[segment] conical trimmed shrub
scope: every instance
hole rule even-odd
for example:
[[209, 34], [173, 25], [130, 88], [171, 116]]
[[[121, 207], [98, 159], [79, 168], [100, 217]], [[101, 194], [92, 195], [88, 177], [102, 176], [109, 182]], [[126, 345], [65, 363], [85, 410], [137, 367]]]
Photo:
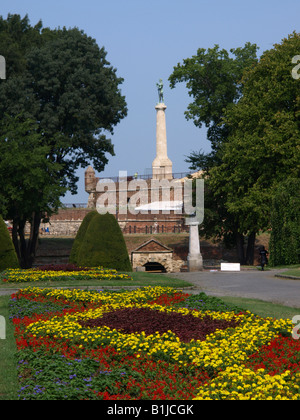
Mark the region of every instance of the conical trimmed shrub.
[[103, 215], [98, 214], [92, 218], [82, 242], [78, 256], [78, 266], [95, 267], [101, 266], [105, 268], [126, 272], [132, 271], [127, 249], [123, 235], [118, 223], [114, 216], [111, 214], [107, 213]]
[[10, 268], [15, 269], [20, 268], [20, 267], [17, 255], [7, 227], [1, 215], [0, 218], [0, 272]]
[[69, 260], [70, 263], [78, 265], [78, 254], [84, 237], [86, 233], [88, 227], [90, 223], [94, 216], [98, 214], [99, 213], [96, 210], [89, 212], [84, 218], [81, 224], [74, 241], [73, 244], [70, 255]]

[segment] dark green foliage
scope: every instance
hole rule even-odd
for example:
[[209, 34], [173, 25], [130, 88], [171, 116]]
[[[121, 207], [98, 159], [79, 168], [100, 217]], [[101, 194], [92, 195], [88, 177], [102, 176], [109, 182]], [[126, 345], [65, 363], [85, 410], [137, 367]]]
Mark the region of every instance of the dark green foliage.
[[69, 260], [69, 262], [73, 264], [77, 264], [78, 256], [79, 251], [81, 246], [88, 227], [90, 223], [94, 216], [98, 214], [96, 210], [94, 210], [87, 214], [83, 220], [75, 238], [72, 248]]
[[104, 215], [98, 214], [92, 218], [85, 235], [78, 255], [77, 264], [81, 266], [92, 267], [102, 266], [105, 268], [114, 269], [127, 272], [132, 270], [132, 269], [123, 235], [117, 221], [113, 215], [108, 213]]
[[193, 102], [190, 103], [185, 114], [188, 120], [192, 119], [195, 125], [200, 128], [204, 125], [207, 127], [207, 138], [211, 142], [212, 152], [208, 154], [200, 152], [193, 152], [186, 161], [191, 164], [191, 169], [203, 169], [207, 170], [219, 162], [221, 152], [220, 148], [223, 142], [227, 140], [229, 133], [228, 128], [223, 121], [224, 111], [238, 101], [242, 94], [242, 89], [241, 80], [244, 70], [252, 66], [257, 63], [257, 46], [248, 42], [242, 47], [228, 51], [224, 49], [220, 50], [219, 45], [207, 49], [199, 48], [196, 55], [183, 60], [183, 64], [178, 64], [169, 78], [171, 88], [174, 88], [177, 83], [185, 82], [189, 92], [189, 96], [193, 98]]
[[41, 33], [42, 27], [42, 23], [40, 20], [35, 26], [31, 26], [27, 15], [23, 18], [16, 14], [8, 14], [7, 20], [0, 16], [0, 47], [1, 55], [5, 56], [7, 67], [7, 77], [17, 76], [23, 73], [26, 66], [26, 55], [32, 48], [39, 47], [42, 43], [42, 38]]
[[182, 304], [182, 302], [175, 306], [184, 307], [190, 309], [194, 309], [198, 311], [209, 311], [221, 312], [232, 311], [236, 313], [240, 313], [244, 311], [243, 309], [234, 305], [226, 303], [219, 298], [213, 296], [209, 296], [202, 292], [196, 295], [190, 295]]
[[124, 79], [117, 77], [117, 72], [106, 59], [107, 53], [103, 47], [99, 47], [96, 41], [77, 28], [57, 29], [42, 28], [41, 22], [31, 28], [28, 17], [22, 18], [18, 15], [9, 15], [6, 21], [0, 17], [0, 47], [3, 46], [2, 55], [7, 56], [8, 73], [6, 83], [0, 82], [0, 119], [8, 112], [13, 117], [22, 113], [25, 119], [29, 118], [38, 122], [39, 132], [43, 132], [44, 144], [52, 147], [49, 160], [65, 165], [59, 174], [71, 191], [76, 192], [77, 179], [74, 172], [81, 166], [85, 167], [92, 160], [95, 170], [102, 171], [108, 161], [107, 154], [114, 155], [113, 145], [104, 133], [113, 133], [113, 129], [127, 114], [126, 101], [119, 88]]
[[6, 269], [10, 268], [14, 269], [16, 268], [20, 268], [17, 256], [8, 230], [3, 220], [2, 216], [0, 216], [0, 272]]
[[[119, 88], [124, 79], [117, 77], [117, 70], [107, 61], [105, 47], [99, 47], [96, 41], [77, 28], [57, 29], [43, 28], [41, 20], [32, 27], [28, 18], [9, 14], [6, 20], [0, 16], [0, 50], [7, 62], [7, 79], [0, 81], [0, 123], [9, 118], [9, 130], [3, 131], [1, 126], [1, 134], [12, 140], [26, 143], [26, 148], [18, 147], [18, 151], [31, 153], [30, 160], [23, 156], [11, 160], [11, 146], [3, 141], [0, 157], [0, 163], [5, 169], [1, 176], [10, 180], [8, 189], [5, 183], [0, 182], [0, 211], [13, 221], [14, 231], [13, 239], [22, 267], [31, 267], [34, 259], [40, 223], [45, 214], [56, 210], [61, 196], [68, 190], [75, 195], [77, 191], [77, 169], [92, 163], [95, 169], [101, 173], [108, 161], [108, 154], [114, 155], [113, 145], [107, 136], [127, 114], [126, 101]], [[37, 183], [27, 183], [27, 179], [19, 181], [19, 176], [24, 175], [18, 162], [22, 159], [22, 164], [29, 166], [30, 181], [33, 171], [38, 172]], [[7, 165], [5, 161], [14, 162], [18, 170], [10, 178], [6, 172]], [[26, 221], [31, 224], [30, 238], [26, 243], [24, 232]], [[26, 132], [26, 142], [20, 133], [32, 121], [35, 125]], [[16, 205], [15, 196], [20, 191], [16, 198], [22, 205]], [[41, 161], [43, 165], [35, 164], [37, 160]]]
[[[179, 83], [185, 83], [192, 101], [185, 112], [186, 118], [193, 121], [196, 126], [200, 128], [204, 125], [207, 129], [207, 138], [211, 143], [211, 153], [205, 153], [201, 150], [192, 152], [186, 160], [192, 170], [202, 170], [209, 175], [211, 169], [221, 164], [224, 146], [228, 141], [230, 132], [229, 127], [224, 121], [224, 117], [227, 110], [234, 106], [242, 97], [243, 87], [241, 81], [244, 71], [257, 65], [257, 46], [248, 42], [242, 47], [230, 50], [220, 49], [218, 45], [207, 49], [199, 48], [196, 55], [184, 60], [182, 64], [178, 64], [169, 78], [171, 89]], [[252, 233], [252, 239], [254, 234], [250, 231], [243, 231], [239, 226], [233, 215], [229, 213], [226, 203], [228, 197], [223, 191], [219, 194], [214, 186], [209, 186], [210, 176], [205, 181], [205, 217], [203, 225], [206, 238], [221, 238], [227, 246], [236, 242], [239, 260], [243, 264], [252, 264], [253, 260], [252, 241], [248, 241], [247, 251], [244, 253], [244, 240], [246, 243], [246, 237]], [[227, 185], [227, 174], [223, 178]]]
[[270, 265], [274, 266], [279, 265], [287, 265], [300, 263], [300, 179], [290, 178], [278, 185], [275, 192], [272, 203], [271, 223], [272, 229], [270, 240]]

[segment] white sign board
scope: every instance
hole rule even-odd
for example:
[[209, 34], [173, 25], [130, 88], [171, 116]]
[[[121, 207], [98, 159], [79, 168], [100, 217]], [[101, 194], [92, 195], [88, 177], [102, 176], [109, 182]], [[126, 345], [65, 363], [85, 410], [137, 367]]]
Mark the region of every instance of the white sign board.
[[240, 263], [221, 263], [221, 271], [240, 271]]

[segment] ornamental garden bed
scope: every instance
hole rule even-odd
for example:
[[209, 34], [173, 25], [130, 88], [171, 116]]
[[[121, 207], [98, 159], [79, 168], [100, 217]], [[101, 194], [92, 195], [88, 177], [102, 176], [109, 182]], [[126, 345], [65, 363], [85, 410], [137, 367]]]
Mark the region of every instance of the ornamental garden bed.
[[0, 280], [4, 283], [19, 283], [47, 281], [55, 282], [55, 281], [82, 280], [90, 280], [95, 279], [100, 281], [107, 280], [132, 280], [132, 278], [127, 274], [118, 273], [117, 270], [107, 269], [100, 267], [94, 268], [78, 267], [72, 264], [63, 264], [61, 265], [48, 265], [37, 268], [29, 269], [8, 269], [0, 273]]
[[0, 289], [19, 288], [23, 288], [33, 283], [39, 287], [107, 287], [105, 286], [122, 288], [123, 287], [148, 286], [165, 286], [181, 288], [192, 287], [192, 284], [180, 279], [172, 278], [159, 274], [155, 274], [143, 272], [121, 273], [111, 269], [78, 267], [73, 264], [62, 264], [58, 265], [47, 265], [32, 269], [23, 270], [21, 269], [8, 269], [0, 273]]
[[10, 302], [10, 316], [14, 325], [17, 348], [19, 387], [19, 399], [116, 400], [129, 400], [254, 399], [300, 399], [300, 343], [291, 336], [293, 325], [290, 320], [263, 318], [233, 306], [228, 306], [219, 299], [207, 296], [203, 293], [193, 296], [165, 287], [149, 287], [130, 292], [119, 292], [63, 290], [32, 288], [24, 289], [13, 295]]

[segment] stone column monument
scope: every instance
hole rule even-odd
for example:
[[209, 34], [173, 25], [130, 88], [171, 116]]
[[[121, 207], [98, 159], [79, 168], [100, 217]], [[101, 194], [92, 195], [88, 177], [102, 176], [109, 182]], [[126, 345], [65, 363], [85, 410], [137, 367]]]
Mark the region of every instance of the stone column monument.
[[189, 252], [187, 260], [188, 262], [188, 271], [191, 272], [199, 271], [203, 270], [203, 260], [202, 256], [200, 252], [200, 248], [199, 231], [198, 226], [199, 228], [199, 223], [196, 219], [192, 219], [187, 221], [187, 223], [190, 227], [189, 244]]
[[163, 92], [163, 88], [162, 79], [157, 85], [159, 96], [159, 102], [155, 108], [157, 113], [156, 120], [156, 157], [152, 164], [152, 178], [160, 180], [161, 179], [172, 179], [172, 161], [168, 158], [167, 153], [167, 145], [166, 124], [165, 111], [167, 108], [164, 102]]

